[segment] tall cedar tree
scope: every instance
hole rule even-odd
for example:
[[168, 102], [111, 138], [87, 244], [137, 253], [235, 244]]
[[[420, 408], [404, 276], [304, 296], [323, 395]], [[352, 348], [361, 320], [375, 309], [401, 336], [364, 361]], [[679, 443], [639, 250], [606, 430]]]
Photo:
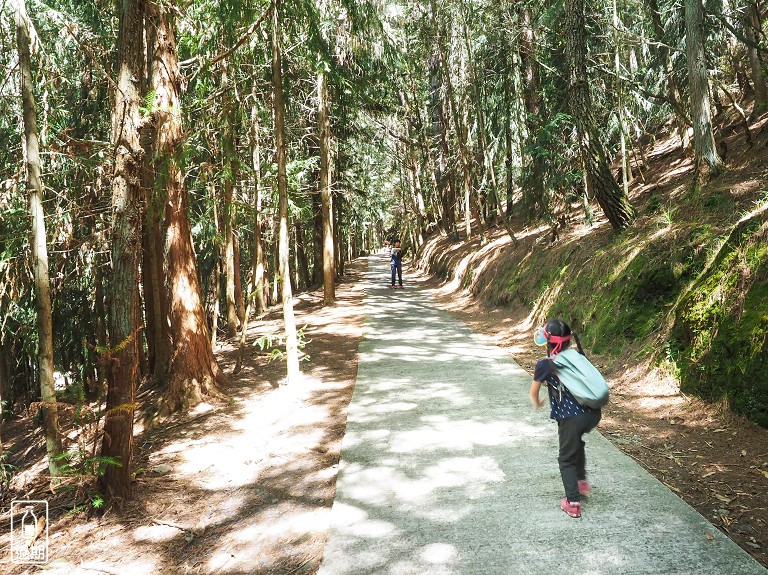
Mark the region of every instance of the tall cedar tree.
[[139, 348], [138, 311], [138, 273], [140, 242], [140, 212], [139, 207], [141, 168], [144, 151], [141, 145], [140, 134], [142, 124], [140, 82], [145, 69], [144, 46], [144, 4], [142, 0], [124, 0], [120, 14], [117, 87], [114, 102], [112, 133], [114, 160], [114, 169], [112, 181], [112, 278], [109, 299], [109, 330], [111, 347], [107, 373], [108, 387], [102, 456], [119, 458], [120, 466], [108, 466], [102, 481], [106, 494], [118, 504], [130, 496], [130, 474], [133, 440], [133, 423], [135, 392], [138, 375]]
[[225, 377], [214, 357], [206, 322], [189, 222], [187, 195], [180, 159], [183, 136], [181, 118], [180, 93], [181, 80], [172, 15], [174, 8], [173, 4], [153, 5], [150, 16], [152, 25], [156, 31], [151, 61], [150, 86], [154, 92], [155, 158], [156, 177], [165, 186], [167, 224], [166, 245], [171, 334], [173, 348], [169, 372], [168, 388], [164, 406], [167, 413], [183, 410], [203, 402], [206, 398], [221, 397], [220, 385], [225, 384]]

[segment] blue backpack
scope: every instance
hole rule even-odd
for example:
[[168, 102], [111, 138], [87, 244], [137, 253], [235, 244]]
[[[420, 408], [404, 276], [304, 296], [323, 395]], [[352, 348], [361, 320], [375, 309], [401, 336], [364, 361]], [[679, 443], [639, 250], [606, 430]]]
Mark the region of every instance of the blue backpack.
[[609, 402], [609, 389], [607, 383], [602, 375], [592, 363], [584, 355], [573, 349], [566, 349], [554, 357], [553, 361], [557, 377], [579, 404], [591, 408], [600, 408]]

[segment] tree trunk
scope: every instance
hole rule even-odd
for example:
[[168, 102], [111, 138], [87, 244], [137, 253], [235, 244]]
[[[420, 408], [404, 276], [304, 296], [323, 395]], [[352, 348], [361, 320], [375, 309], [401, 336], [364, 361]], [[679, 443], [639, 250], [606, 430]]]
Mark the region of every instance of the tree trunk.
[[345, 248], [346, 244], [343, 234], [344, 223], [343, 218], [343, 210], [344, 196], [338, 192], [333, 203], [335, 208], [334, 227], [334, 248], [336, 256], [336, 264], [335, 268], [337, 277], [342, 277], [344, 273], [346, 258], [346, 252]]
[[471, 236], [470, 214], [475, 217], [481, 239], [484, 239], [484, 228], [481, 215], [474, 200], [472, 192], [472, 176], [467, 143], [467, 133], [459, 114], [452, 82], [448, 60], [443, 43], [444, 37], [442, 20], [437, 12], [435, 0], [431, 0], [433, 18], [438, 22], [438, 33], [437, 37], [440, 66], [442, 70], [442, 78], [445, 83], [446, 91], [445, 97], [448, 103], [450, 114], [454, 122], [459, 149], [459, 155], [461, 162], [464, 197], [465, 230], [468, 241]]
[[[260, 127], [258, 109], [254, 103], [251, 117], [252, 121], [252, 163], [254, 171], [254, 201], [253, 228], [254, 239], [252, 265], [253, 269], [252, 280], [252, 298], [255, 298], [255, 309], [257, 314], [263, 313], [266, 308], [264, 278], [265, 280], [264, 253], [262, 230], [262, 200], [261, 177], [261, 152]], [[254, 92], [254, 102], [256, 95]]]
[[227, 336], [231, 338], [236, 337], [238, 325], [238, 317], [236, 301], [235, 273], [234, 206], [233, 200], [234, 194], [234, 184], [236, 165], [234, 139], [234, 110], [232, 89], [226, 64], [224, 68], [222, 83], [225, 101], [223, 116], [223, 120], [225, 124], [222, 149], [222, 161], [225, 166], [223, 187], [224, 191], [223, 225], [224, 231], [223, 241], [224, 249], [224, 257], [227, 330]]
[[30, 54], [32, 27], [26, 12], [25, 0], [17, 0], [16, 20], [17, 42], [19, 61], [24, 138], [24, 155], [26, 159], [26, 185], [28, 193], [32, 235], [31, 239], [32, 257], [38, 325], [38, 362], [42, 405], [43, 425], [45, 432], [49, 471], [52, 476], [58, 475], [60, 466], [56, 458], [63, 452], [59, 434], [58, 414], [54, 384], [53, 331], [50, 285], [45, 223], [42, 199], [43, 195], [35, 103], [32, 88], [31, 58]]
[[755, 102], [753, 116], [755, 117], [768, 107], [768, 89], [761, 65], [758, 48], [762, 31], [762, 18], [760, 9], [756, 1], [750, 1], [744, 9], [743, 20], [743, 27], [745, 32], [745, 36], [749, 43], [746, 47], [749, 61], [751, 78], [754, 88], [754, 98]]
[[[165, 235], [165, 191], [162, 187], [162, 177], [159, 186], [155, 184], [156, 176], [154, 161], [151, 153], [146, 153], [142, 166], [142, 196], [144, 200], [142, 251], [142, 281], [145, 306], [145, 322], [146, 336], [150, 353], [151, 371], [160, 387], [166, 388], [172, 349], [171, 335], [169, 328], [169, 315], [168, 302], [165, 289], [167, 275], [164, 262], [162, 241]], [[142, 148], [148, 151], [153, 148], [155, 135], [153, 130], [142, 130]], [[151, 25], [146, 31], [146, 46], [153, 46], [156, 42], [157, 30]]]
[[[520, 49], [521, 65], [523, 77], [523, 88], [527, 136], [532, 140], [537, 140], [542, 115], [541, 102], [539, 98], [539, 72], [538, 61], [536, 57], [536, 38], [533, 26], [533, 17], [529, 7], [523, 7], [520, 16], [521, 22]], [[523, 184], [523, 205], [529, 215], [542, 215], [547, 204], [545, 196], [545, 171], [544, 158], [547, 156], [539, 151], [526, 159], [524, 163], [528, 165], [529, 169]]]
[[140, 130], [142, 126], [140, 80], [145, 70], [144, 47], [144, 8], [142, 0], [124, 0], [120, 17], [117, 87], [112, 129], [114, 150], [114, 169], [112, 183], [112, 277], [109, 296], [109, 318], [110, 350], [107, 375], [108, 385], [102, 456], [118, 458], [120, 466], [108, 466], [102, 480], [106, 493], [118, 506], [130, 496], [134, 404], [138, 373], [138, 290], [137, 286], [141, 227], [139, 207], [141, 168], [144, 151], [141, 147]]
[[417, 129], [414, 110], [404, 92], [400, 91], [399, 95], [400, 101], [406, 116], [405, 120], [406, 124], [405, 139], [403, 154], [412, 195], [416, 220], [416, 225], [417, 247], [423, 243], [427, 227], [426, 206], [422, 190], [420, 174], [420, 168], [415, 141]]
[[710, 90], [704, 45], [705, 40], [704, 21], [704, 8], [701, 0], [685, 0], [686, 55], [689, 75], [691, 116], [694, 135], [694, 147], [697, 170], [702, 168], [702, 161], [709, 168], [709, 176], [715, 177], [722, 169], [722, 161], [717, 152], [711, 120], [710, 103]]
[[174, 5], [154, 6], [152, 22], [157, 32], [151, 63], [151, 87], [155, 94], [155, 118], [156, 139], [155, 158], [156, 174], [161, 175], [167, 191], [166, 211], [168, 224], [166, 240], [167, 267], [169, 271], [169, 283], [170, 321], [173, 346], [168, 388], [163, 411], [169, 413], [187, 409], [212, 397], [222, 397], [219, 388], [226, 381], [213, 354], [206, 321], [199, 283], [188, 215], [187, 195], [180, 160], [183, 137], [180, 98], [180, 77], [172, 16]]
[[435, 181], [440, 202], [443, 207], [442, 211], [443, 215], [441, 226], [446, 233], [455, 241], [457, 237], [455, 214], [455, 190], [453, 184], [453, 177], [450, 173], [448, 166], [448, 158], [450, 154], [447, 141], [447, 127], [440, 93], [441, 89], [440, 59], [438, 55], [433, 53], [429, 61], [430, 92], [429, 97], [432, 135], [439, 135], [440, 146], [437, 155], [435, 167]]
[[208, 285], [206, 298], [207, 314], [210, 319], [210, 334], [211, 348], [214, 350], [217, 344], [219, 317], [220, 293], [222, 252], [222, 248], [220, 240], [220, 229], [217, 203], [218, 201], [215, 184], [212, 181], [207, 184], [207, 188], [213, 213], [212, 221], [214, 228], [214, 239], [212, 243], [213, 264], [210, 278], [208, 280]]
[[584, 13], [584, 0], [566, 0], [565, 5], [566, 39], [566, 48], [569, 76], [569, 106], [576, 127], [581, 155], [589, 184], [612, 227], [617, 231], [626, 228], [634, 218], [634, 211], [627, 197], [618, 186], [610, 171], [606, 152], [596, 127], [586, 67], [586, 23]]
[[286, 342], [286, 353], [287, 367], [286, 384], [296, 383], [300, 375], [297, 332], [293, 308], [293, 301], [290, 280], [290, 253], [288, 213], [288, 195], [286, 147], [284, 137], [284, 108], [282, 78], [280, 12], [281, 0], [276, 0], [273, 11], [272, 50], [273, 98], [275, 130], [276, 159], [278, 174], [279, 207], [278, 212], [279, 229], [278, 238], [278, 280], [281, 284], [281, 292]]
[[331, 181], [331, 137], [329, 115], [329, 98], [326, 78], [324, 72], [320, 71], [317, 78], [320, 167], [320, 193], [322, 209], [322, 237], [324, 304], [329, 305], [335, 302], [335, 257], [333, 235], [333, 203]]

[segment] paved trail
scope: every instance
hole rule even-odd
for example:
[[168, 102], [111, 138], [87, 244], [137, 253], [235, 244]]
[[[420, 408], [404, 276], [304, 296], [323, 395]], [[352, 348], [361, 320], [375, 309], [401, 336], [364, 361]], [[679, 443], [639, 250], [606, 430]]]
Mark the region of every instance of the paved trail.
[[571, 519], [557, 507], [563, 489], [556, 464], [557, 431], [546, 410], [533, 411], [527, 396], [531, 377], [500, 348], [489, 346], [459, 322], [433, 306], [427, 294], [410, 285], [402, 290], [390, 288], [388, 262], [380, 256], [371, 256], [366, 281], [366, 320], [357, 383], [350, 406], [330, 533], [319, 575], [529, 575], [561, 573], [571, 575], [768, 575], [768, 571], [627, 456], [595, 431], [587, 436], [588, 473], [595, 492], [583, 505], [583, 518]]

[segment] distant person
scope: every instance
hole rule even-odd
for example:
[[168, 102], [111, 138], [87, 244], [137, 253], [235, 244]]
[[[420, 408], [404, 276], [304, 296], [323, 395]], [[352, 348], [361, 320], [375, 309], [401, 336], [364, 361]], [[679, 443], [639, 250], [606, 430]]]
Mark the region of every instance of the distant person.
[[[403, 289], [402, 272], [402, 261], [403, 253], [401, 245], [401, 242], [396, 240], [392, 248], [390, 257], [391, 259], [391, 287], [394, 288], [398, 287]], [[398, 282], [399, 285], [396, 285], [396, 275]]]
[[560, 501], [560, 508], [571, 517], [581, 517], [581, 497], [591, 493], [591, 488], [586, 479], [586, 470], [585, 443], [581, 437], [596, 427], [602, 417], [601, 409], [595, 409], [580, 405], [558, 379], [552, 359], [559, 353], [569, 347], [572, 337], [576, 342], [578, 353], [584, 354], [578, 338], [564, 321], [551, 318], [537, 333], [534, 339], [541, 338], [537, 343], [547, 345], [547, 358], [539, 360], [535, 367], [530, 393], [530, 399], [535, 409], [545, 406], [545, 401], [539, 399], [539, 392], [542, 385], [546, 385], [548, 390], [551, 418], [556, 420], [558, 425], [559, 449], [558, 464], [566, 496]]

